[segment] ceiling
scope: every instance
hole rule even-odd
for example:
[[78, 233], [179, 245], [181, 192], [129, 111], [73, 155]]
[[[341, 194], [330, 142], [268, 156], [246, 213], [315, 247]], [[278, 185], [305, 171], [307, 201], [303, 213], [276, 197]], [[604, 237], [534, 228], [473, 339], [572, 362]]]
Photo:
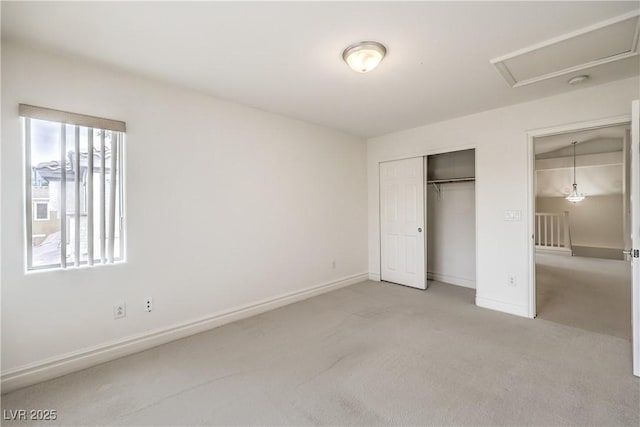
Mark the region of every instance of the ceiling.
[[[534, 149], [536, 153], [536, 196], [541, 197], [565, 197], [570, 193], [573, 180], [573, 168], [572, 162], [573, 152], [572, 141], [577, 141], [576, 149], [577, 161], [576, 178], [579, 185], [579, 190], [588, 196], [600, 196], [622, 194], [623, 190], [623, 141], [630, 125], [619, 125], [543, 137], [535, 139]], [[547, 160], [547, 167], [539, 167], [544, 159], [562, 159], [553, 163], [553, 167]], [[616, 158], [606, 155], [606, 153], [620, 153]]]
[[592, 154], [618, 151], [622, 151], [622, 140], [624, 139], [626, 132], [630, 129], [630, 125], [620, 125], [567, 133], [537, 138], [535, 140], [534, 148], [536, 155], [536, 159], [551, 158], [569, 156], [573, 153], [571, 145], [572, 141], [577, 141], [576, 149], [577, 155], [586, 154]]
[[[163, 2], [2, 2], [2, 38], [64, 55], [80, 56], [145, 76], [177, 84], [229, 100], [362, 136], [369, 137], [628, 77], [640, 74], [638, 56], [588, 69], [591, 80], [576, 87], [567, 85], [568, 75], [521, 87], [510, 88], [489, 61], [494, 58], [637, 9], [638, 2], [606, 2]], [[346, 45], [362, 40], [378, 40], [388, 47], [388, 56], [376, 70], [366, 74], [355, 73], [342, 61], [341, 54]], [[583, 44], [575, 49], [590, 49], [589, 45]]]

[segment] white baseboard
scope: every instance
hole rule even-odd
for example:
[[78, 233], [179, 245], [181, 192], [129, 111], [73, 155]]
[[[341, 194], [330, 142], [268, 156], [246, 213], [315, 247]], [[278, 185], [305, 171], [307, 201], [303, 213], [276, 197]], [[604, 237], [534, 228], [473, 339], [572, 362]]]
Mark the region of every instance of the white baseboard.
[[376, 281], [378, 282], [381, 281], [381, 277], [380, 274], [374, 273], [368, 273], [368, 276], [369, 280]]
[[515, 315], [523, 317], [529, 318], [528, 309], [526, 305], [522, 305], [514, 304], [493, 299], [476, 296], [476, 305], [480, 307]]
[[215, 328], [232, 322], [246, 318], [365, 280], [370, 276], [366, 273], [361, 273], [336, 280], [302, 290], [255, 302], [168, 327], [156, 329], [151, 331], [131, 336], [124, 339], [110, 342], [58, 356], [6, 371], [1, 376], [0, 389], [5, 393], [24, 387], [61, 376], [179, 339]]
[[435, 273], [427, 273], [427, 280], [433, 280], [446, 283], [464, 287], [475, 289], [476, 285], [475, 280], [471, 280], [463, 278]]
[[535, 250], [536, 254], [548, 254], [557, 255], [568, 256], [572, 256], [572, 252], [571, 249], [566, 248], [544, 247], [540, 246], [536, 246]]

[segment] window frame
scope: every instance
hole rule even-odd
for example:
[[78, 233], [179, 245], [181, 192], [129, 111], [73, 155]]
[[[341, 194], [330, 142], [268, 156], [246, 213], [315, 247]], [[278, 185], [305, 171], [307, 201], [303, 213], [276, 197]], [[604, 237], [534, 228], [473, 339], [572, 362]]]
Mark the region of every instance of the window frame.
[[[126, 262], [127, 233], [126, 226], [126, 124], [122, 122], [20, 104], [20, 116], [23, 134], [24, 172], [24, 199], [25, 251], [25, 273], [52, 271], [63, 269], [71, 269], [120, 264]], [[51, 200], [32, 197], [31, 130], [31, 119], [47, 121], [60, 125], [62, 130], [74, 125], [77, 138], [79, 128], [87, 128], [89, 132], [95, 129], [114, 132], [116, 140], [116, 161], [110, 165], [115, 167], [117, 174], [112, 172], [111, 178], [116, 179], [117, 183], [109, 189], [118, 191], [113, 199], [118, 209], [114, 211], [113, 230], [107, 228], [109, 235], [118, 235], [118, 256], [115, 246], [107, 242], [107, 233], [100, 236], [100, 240], [106, 242], [99, 245], [108, 249], [97, 254], [94, 253], [95, 243], [93, 235], [87, 238], [87, 247], [93, 247], [86, 253], [85, 260], [81, 259], [84, 254], [80, 253], [73, 259], [69, 259], [66, 249], [60, 251], [60, 262], [33, 266], [33, 221], [45, 221], [51, 218], [49, 207]], [[36, 219], [37, 211], [36, 203], [47, 203], [47, 219]], [[61, 224], [59, 233], [66, 233], [60, 243], [69, 243], [66, 236], [69, 231], [66, 226], [62, 227], [63, 216], [59, 213]], [[88, 212], [78, 212], [74, 217], [77, 221], [84, 216], [88, 216]], [[105, 206], [102, 216], [107, 217], [109, 209]], [[79, 208], [83, 211], [87, 200], [83, 200]], [[102, 126], [91, 126], [92, 120]], [[108, 127], [113, 123], [116, 129]], [[66, 180], [64, 171], [61, 178]], [[105, 140], [103, 136], [101, 140], [103, 145]], [[92, 228], [98, 225], [92, 223]], [[86, 192], [84, 198], [88, 199]], [[103, 221], [109, 221], [108, 217]]]

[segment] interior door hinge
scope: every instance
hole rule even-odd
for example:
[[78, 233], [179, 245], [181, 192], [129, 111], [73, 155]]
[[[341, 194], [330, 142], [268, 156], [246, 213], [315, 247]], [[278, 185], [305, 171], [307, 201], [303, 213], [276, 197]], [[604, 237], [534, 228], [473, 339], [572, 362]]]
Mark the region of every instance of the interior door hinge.
[[640, 258], [640, 249], [633, 249], [633, 257], [636, 258]]

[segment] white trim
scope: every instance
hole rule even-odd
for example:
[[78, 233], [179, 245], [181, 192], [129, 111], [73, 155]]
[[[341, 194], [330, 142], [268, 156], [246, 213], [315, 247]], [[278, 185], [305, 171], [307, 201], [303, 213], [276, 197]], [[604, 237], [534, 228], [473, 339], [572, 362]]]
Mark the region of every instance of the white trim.
[[25, 241], [24, 249], [26, 265], [25, 263], [25, 270], [31, 269], [33, 257], [33, 229], [32, 231], [33, 224], [32, 217], [33, 219], [32, 182], [31, 155], [31, 118], [21, 118], [22, 122], [24, 151], [24, 156], [23, 163], [25, 168], [23, 177], [24, 191], [24, 205], [25, 209], [24, 224], [24, 243]]
[[119, 219], [119, 241], [120, 245], [119, 252], [119, 258], [126, 261], [127, 245], [127, 225], [126, 218], [127, 220], [126, 209], [127, 204], [126, 195], [127, 197], [126, 186], [127, 181], [126, 172], [126, 137], [126, 133], [122, 133], [121, 135], [119, 147], [119, 162], [118, 167], [119, 189], [120, 198]]
[[549, 73], [539, 76], [519, 81], [512, 86], [514, 88], [521, 87], [568, 74], [575, 73], [609, 63], [619, 61], [630, 58], [637, 57], [639, 52], [628, 52], [584, 63], [577, 66], [565, 68], [558, 71]]
[[[634, 249], [638, 249], [639, 242], [637, 241], [640, 236], [640, 224], [636, 221], [639, 215], [640, 203], [638, 199], [640, 195], [640, 175], [638, 172], [640, 169], [639, 147], [640, 143], [640, 100], [632, 100], [632, 107], [631, 138], [630, 142], [631, 152], [631, 181], [630, 185], [631, 209], [631, 238]], [[631, 258], [632, 268], [632, 344], [633, 374], [640, 377], [640, 258]]]
[[528, 317], [527, 305], [520, 305], [488, 298], [481, 297], [476, 295], [476, 305], [483, 308], [494, 310], [523, 317]]
[[572, 256], [572, 252], [571, 249], [563, 247], [553, 247], [537, 246], [535, 250], [537, 254], [548, 254], [562, 256]]
[[476, 284], [475, 280], [452, 276], [435, 273], [427, 272], [427, 279], [463, 287], [475, 289], [476, 288]]
[[528, 317], [532, 318], [536, 318], [536, 297], [535, 256], [536, 252], [535, 241], [535, 164], [534, 139], [540, 137], [556, 135], [572, 132], [626, 124], [631, 122], [631, 115], [622, 115], [613, 117], [577, 122], [545, 128], [529, 130], [526, 135], [527, 141], [528, 172], [527, 177], [527, 211], [526, 216], [528, 227], [528, 232], [527, 236], [530, 236], [528, 248], [528, 266], [529, 270], [528, 297]]
[[478, 291], [479, 275], [479, 271], [478, 267], [479, 257], [478, 258], [479, 250], [479, 241], [478, 234], [479, 226], [478, 228], [479, 220], [478, 213], [480, 204], [478, 202], [478, 196], [479, 192], [478, 187], [478, 181], [482, 186], [482, 179], [478, 180], [478, 170], [479, 172], [478, 163], [478, 150], [476, 147], [474, 150], [474, 175], [475, 179], [474, 184], [474, 214], [475, 246], [475, 260], [474, 264], [475, 272], [475, 280], [474, 284], [476, 300], [476, 306], [477, 304]]
[[376, 273], [368, 273], [368, 280], [379, 282], [381, 281], [381, 279], [380, 274]]
[[[638, 40], [640, 29], [640, 20], [636, 17], [640, 16], [640, 12], [636, 10], [585, 27], [550, 39], [490, 60], [490, 62], [496, 69], [510, 87], [514, 88], [523, 86], [550, 79], [613, 62], [618, 61], [637, 56], [638, 54]], [[586, 34], [626, 21], [633, 18], [636, 18], [636, 24], [630, 50], [599, 59], [597, 59], [563, 69], [518, 81], [516, 79], [505, 62], [509, 60], [577, 37]]]
[[433, 155], [453, 152], [474, 149], [475, 149], [477, 153], [477, 144], [463, 144], [458, 146], [446, 147], [440, 147], [432, 149], [426, 151], [422, 150], [408, 154], [403, 155], [393, 156], [386, 157], [378, 161], [378, 172], [379, 170], [379, 164], [382, 163], [391, 161], [400, 160], [418, 157], [423, 157]]
[[296, 302], [366, 280], [368, 273], [360, 273], [301, 290], [258, 301], [208, 315], [197, 319], [135, 335], [119, 340], [105, 343], [40, 361], [3, 372], [1, 378], [2, 394], [7, 392], [61, 376], [121, 357], [202, 332], [236, 321], [253, 316]]
[[536, 137], [550, 136], [579, 131], [595, 129], [612, 126], [627, 124], [631, 122], [631, 116], [627, 114], [628, 115], [623, 115], [590, 120], [559, 125], [551, 127], [532, 129], [527, 132], [527, 136]]

